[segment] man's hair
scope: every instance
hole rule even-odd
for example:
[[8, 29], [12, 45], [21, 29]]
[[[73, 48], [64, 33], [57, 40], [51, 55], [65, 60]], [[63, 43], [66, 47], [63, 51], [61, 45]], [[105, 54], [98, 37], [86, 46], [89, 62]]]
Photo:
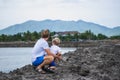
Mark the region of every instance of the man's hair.
[[50, 34], [48, 29], [44, 30], [42, 30], [41, 33], [41, 37], [44, 38], [48, 38]]
[[61, 41], [60, 40], [59, 38], [54, 38], [52, 41], [53, 44], [58, 45], [59, 45]]

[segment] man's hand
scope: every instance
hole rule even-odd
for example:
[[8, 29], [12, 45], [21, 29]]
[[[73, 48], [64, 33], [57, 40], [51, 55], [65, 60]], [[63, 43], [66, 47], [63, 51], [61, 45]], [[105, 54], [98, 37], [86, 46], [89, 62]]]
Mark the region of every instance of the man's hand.
[[54, 59], [57, 61], [58, 61], [62, 60], [62, 56], [55, 55], [58, 56]]

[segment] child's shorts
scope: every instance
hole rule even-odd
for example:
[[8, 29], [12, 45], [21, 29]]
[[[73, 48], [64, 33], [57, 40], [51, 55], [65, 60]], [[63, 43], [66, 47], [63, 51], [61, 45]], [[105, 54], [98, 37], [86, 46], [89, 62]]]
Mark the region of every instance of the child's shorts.
[[55, 61], [53, 61], [48, 65], [51, 66], [56, 66]]

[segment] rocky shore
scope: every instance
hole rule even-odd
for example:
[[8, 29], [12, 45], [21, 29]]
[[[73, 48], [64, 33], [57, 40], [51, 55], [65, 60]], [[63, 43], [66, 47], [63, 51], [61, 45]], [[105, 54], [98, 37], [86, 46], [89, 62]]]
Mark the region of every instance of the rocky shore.
[[57, 68], [55, 72], [56, 73], [51, 73], [41, 74], [35, 71], [32, 65], [29, 64], [19, 69], [17, 69], [8, 73], [6, 73], [0, 72], [0, 80], [120, 80], [120, 44], [111, 44], [105, 45], [101, 44], [101, 45], [89, 47], [78, 47], [78, 49], [77, 50], [73, 52], [69, 52], [63, 55], [63, 61], [61, 61], [58, 63], [57, 64]]

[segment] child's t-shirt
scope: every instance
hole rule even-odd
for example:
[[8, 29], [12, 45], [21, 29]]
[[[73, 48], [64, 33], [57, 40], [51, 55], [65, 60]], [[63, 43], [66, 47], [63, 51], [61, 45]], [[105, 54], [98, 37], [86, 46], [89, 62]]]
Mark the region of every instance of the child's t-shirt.
[[57, 45], [53, 45], [50, 47], [50, 51], [54, 54], [60, 53], [61, 51], [60, 47], [57, 46]]

